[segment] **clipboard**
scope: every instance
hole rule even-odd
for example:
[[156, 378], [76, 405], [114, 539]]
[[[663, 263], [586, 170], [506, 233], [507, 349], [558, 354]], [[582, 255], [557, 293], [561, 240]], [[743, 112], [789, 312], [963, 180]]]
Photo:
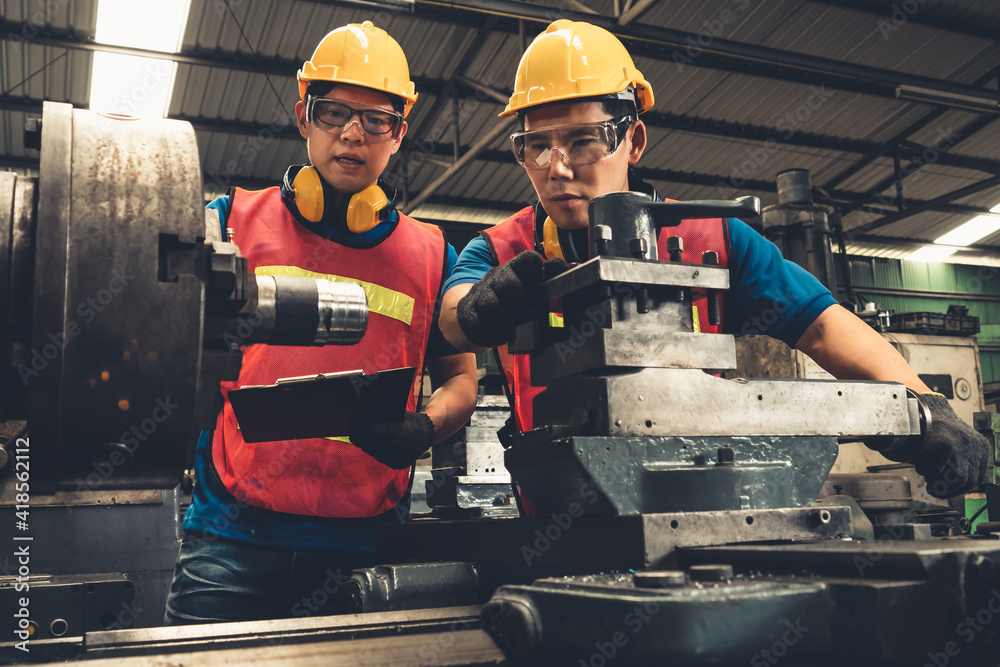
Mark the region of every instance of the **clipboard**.
[[280, 379], [273, 385], [248, 386], [230, 391], [228, 395], [244, 440], [249, 443], [310, 438], [348, 436], [350, 420], [361, 413], [373, 413], [389, 421], [402, 421], [414, 377], [415, 367], [406, 367], [367, 374], [360, 370]]

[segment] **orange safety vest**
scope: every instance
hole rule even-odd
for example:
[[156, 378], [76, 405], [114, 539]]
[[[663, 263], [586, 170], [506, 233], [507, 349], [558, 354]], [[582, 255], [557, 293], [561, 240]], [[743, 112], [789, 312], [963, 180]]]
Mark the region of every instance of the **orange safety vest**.
[[[659, 235], [657, 246], [658, 258], [668, 258], [666, 239], [670, 236], [681, 236], [684, 241], [682, 261], [700, 264], [702, 251], [715, 250], [718, 254], [720, 267], [727, 268], [729, 255], [728, 227], [723, 219], [708, 219], [684, 220], [678, 226], [667, 229]], [[536, 248], [534, 210], [529, 206], [495, 226], [480, 233], [486, 241], [494, 260], [498, 265], [509, 261], [519, 253]], [[533, 399], [545, 388], [532, 386], [530, 379], [530, 367], [528, 355], [510, 355], [505, 344], [499, 350], [504, 373], [515, 399], [514, 411], [519, 432], [533, 429]], [[720, 303], [720, 326], [713, 326], [708, 323], [707, 299], [704, 293], [697, 294], [693, 303], [698, 312], [700, 331], [704, 333], [719, 333], [723, 308]]]
[[227, 226], [234, 230], [234, 241], [248, 261], [250, 270], [259, 274], [346, 278], [363, 285], [369, 300], [369, 319], [366, 333], [358, 345], [313, 347], [256, 345], [245, 347], [239, 379], [221, 384], [224, 403], [217, 420], [212, 445], [212, 462], [224, 487], [235, 497], [254, 506], [280, 512], [322, 517], [359, 518], [378, 516], [394, 508], [409, 490], [412, 469], [394, 471], [345, 441], [321, 438], [248, 444], [243, 440], [227, 392], [245, 385], [271, 385], [279, 378], [358, 369], [370, 373], [409, 365], [418, 368], [406, 409], [415, 409], [434, 312], [446, 269], [446, 243], [440, 229], [400, 214], [393, 230], [373, 247], [354, 248], [317, 236], [298, 223], [282, 201], [278, 187], [254, 192], [236, 189], [231, 194]]

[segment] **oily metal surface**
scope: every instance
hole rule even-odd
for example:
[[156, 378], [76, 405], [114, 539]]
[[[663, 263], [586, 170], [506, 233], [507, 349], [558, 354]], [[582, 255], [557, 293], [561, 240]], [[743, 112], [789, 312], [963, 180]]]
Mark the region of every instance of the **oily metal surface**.
[[39, 171], [39, 198], [38, 204], [34, 278], [31, 351], [41, 356], [38, 374], [29, 378], [29, 421], [32, 425], [33, 456], [55, 463], [50, 467], [41, 467], [32, 473], [32, 485], [40, 491], [52, 492], [56, 489], [63, 434], [63, 349], [49, 338], [50, 334], [65, 340], [65, 326], [68, 235], [71, 208], [72, 156], [72, 109], [70, 105], [46, 102], [42, 105], [45, 128], [42, 138]]
[[44, 107], [39, 191], [32, 356], [35, 360], [29, 380], [33, 454], [52, 462], [32, 477], [42, 490], [174, 486], [183, 467], [199, 386], [204, 282], [193, 275], [165, 276], [166, 246], [194, 245], [205, 233], [197, 143], [189, 123], [112, 117], [48, 102]]
[[647, 567], [660, 568], [679, 548], [706, 545], [755, 543], [759, 542], [786, 543], [813, 542], [817, 540], [837, 541], [851, 536], [851, 520], [849, 507], [831, 507], [825, 508], [774, 509], [739, 512], [695, 512], [671, 514], [654, 514], [642, 516], [647, 554]]
[[[14, 203], [18, 177], [15, 173], [0, 173], [0, 317], [5, 318], [0, 326], [0, 350], [7, 351], [10, 346], [10, 315], [11, 243], [14, 214]], [[9, 361], [0, 367], [0, 420], [10, 419], [9, 408], [11, 392], [17, 388], [14, 382], [16, 374]]]
[[481, 605], [318, 617], [163, 627], [88, 633], [85, 642], [86, 655], [110, 657], [137, 655], [151, 656], [161, 653], [195, 652], [206, 648], [229, 649], [290, 645], [324, 641], [413, 634], [471, 630], [478, 628]]
[[[505, 454], [505, 464], [524, 494], [542, 514], [564, 511], [568, 503], [577, 503], [581, 514], [627, 515], [645, 513], [799, 507], [815, 500], [837, 455], [838, 445], [833, 437], [635, 437], [627, 438], [575, 436], [562, 439], [545, 439], [541, 430], [517, 436]], [[728, 462], [718, 460], [726, 454]]]
[[735, 368], [736, 362], [734, 341], [732, 336], [722, 334], [710, 335], [682, 332], [613, 330], [595, 328], [573, 330], [567, 340], [531, 353], [531, 378], [540, 386], [549, 385], [558, 379], [579, 373], [614, 368], [675, 368], [720, 370]]
[[1000, 540], [992, 538], [942, 538], [926, 540], [905, 540], [905, 526], [890, 527], [894, 529], [875, 540], [855, 541], [830, 540], [810, 543], [763, 545], [726, 545], [697, 547], [679, 552], [679, 557], [686, 563], [727, 562], [743, 568], [761, 567], [773, 572], [792, 572], [805, 570], [826, 576], [855, 576], [928, 578], [947, 561], [958, 558], [967, 559], [982, 555], [1000, 563]]
[[691, 287], [699, 287], [707, 289], [729, 289], [729, 273], [727, 269], [702, 265], [615, 258], [595, 257], [543, 283], [541, 288], [545, 301], [554, 300], [593, 284], [602, 283], [627, 283]]
[[[475, 667], [508, 664], [501, 652], [486, 633], [477, 629], [466, 630], [459, 627], [455, 629], [448, 628], [423, 634], [285, 644], [278, 638], [273, 644], [248, 648], [216, 649], [210, 644], [203, 644], [200, 651], [181, 653], [158, 653], [127, 657], [84, 659], [85, 664], [92, 667], [202, 667], [221, 665], [257, 665], [277, 667], [380, 667], [402, 665], [417, 667]], [[63, 662], [45, 664], [52, 667]]]
[[27, 380], [21, 369], [34, 362], [30, 357], [32, 341], [32, 286], [34, 281], [35, 261], [34, 247], [37, 218], [37, 180], [18, 177], [15, 189], [9, 243], [9, 300], [7, 308], [7, 344], [10, 350], [10, 364], [6, 372], [7, 407], [8, 419], [26, 420], [28, 413], [27, 401], [28, 395]]
[[709, 584], [691, 583], [686, 586], [665, 588], [636, 588], [629, 573], [538, 580], [530, 586], [502, 586], [483, 609], [484, 626], [514, 664], [533, 666], [595, 664], [650, 665], [722, 665], [749, 664], [754, 654], [780, 640], [790, 627], [800, 627], [791, 655], [817, 657], [829, 650], [834, 606], [822, 582], [777, 582], [741, 577]]
[[[919, 433], [919, 423], [912, 423], [905, 389], [897, 383], [852, 381], [744, 380], [725, 380], [695, 369], [648, 368], [606, 377], [571, 377], [554, 382], [534, 399], [535, 422], [565, 427], [564, 434], [623, 436], [821, 436], [854, 437], [908, 435]], [[705, 400], [711, 399], [712, 409], [706, 409]]]
[[[639, 516], [583, 516], [580, 504], [570, 503], [560, 512], [552, 512], [542, 517], [480, 520], [417, 520], [401, 524], [387, 524], [379, 527], [379, 551], [387, 561], [409, 560], [414, 561], [457, 560], [486, 564], [500, 564], [518, 567], [530, 580], [546, 575], [543, 568], [574, 568], [592, 572], [663, 567], [679, 547], [710, 544], [825, 539], [851, 535], [849, 508], [789, 508], [768, 510], [654, 514]], [[829, 512], [826, 522], [819, 520], [822, 510]]]

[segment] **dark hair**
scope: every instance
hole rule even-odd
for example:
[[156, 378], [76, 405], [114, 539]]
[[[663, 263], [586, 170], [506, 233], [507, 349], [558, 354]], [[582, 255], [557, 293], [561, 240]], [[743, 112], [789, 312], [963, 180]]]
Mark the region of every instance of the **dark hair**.
[[[336, 82], [326, 81], [311, 81], [307, 87], [306, 94], [311, 96], [322, 97], [328, 94], [336, 86]], [[383, 92], [389, 100], [392, 107], [396, 112], [402, 114], [406, 105], [406, 100], [398, 96], [380, 91], [377, 92]]]
[[619, 118], [631, 115], [634, 119], [638, 116], [635, 103], [630, 100], [599, 98], [583, 98], [574, 100], [562, 100], [531, 107], [531, 109], [522, 110], [518, 112], [518, 116], [521, 130], [525, 130], [524, 123], [525, 115], [527, 111], [557, 104], [564, 104], [568, 102], [582, 103], [587, 102], [596, 102], [600, 103], [602, 111], [607, 114], [612, 118]]
[[606, 99], [601, 101], [602, 112], [609, 114], [613, 118], [618, 118], [630, 115], [637, 118], [637, 113], [636, 104], [632, 101], [628, 100]]

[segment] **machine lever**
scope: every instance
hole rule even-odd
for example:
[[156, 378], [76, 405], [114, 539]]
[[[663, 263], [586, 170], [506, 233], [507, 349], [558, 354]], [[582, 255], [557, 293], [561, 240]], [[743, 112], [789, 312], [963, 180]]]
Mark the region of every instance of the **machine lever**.
[[613, 192], [598, 196], [591, 200], [589, 207], [591, 249], [600, 246], [601, 254], [617, 257], [632, 257], [633, 253], [630, 243], [635, 239], [646, 240], [649, 249], [645, 259], [657, 260], [656, 248], [659, 228], [676, 226], [686, 219], [724, 218], [735, 217], [746, 218], [755, 217], [760, 214], [760, 202], [757, 197], [747, 196], [734, 200], [702, 200], [683, 202], [655, 202], [646, 194], [634, 192]]

